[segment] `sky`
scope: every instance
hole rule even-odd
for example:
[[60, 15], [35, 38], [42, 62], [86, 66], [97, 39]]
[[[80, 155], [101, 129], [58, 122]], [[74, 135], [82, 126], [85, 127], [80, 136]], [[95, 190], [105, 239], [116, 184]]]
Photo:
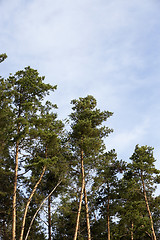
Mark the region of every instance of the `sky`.
[[0, 0], [0, 10], [1, 14], [0, 27], [0, 48], [1, 53], [5, 53], [9, 56], [0, 66], [0, 75], [6, 77], [11, 73], [13, 74], [27, 66], [37, 69], [41, 76], [45, 76], [45, 82], [58, 86], [57, 90], [48, 98], [54, 103], [58, 104], [58, 118], [65, 119], [71, 112], [70, 100], [92, 95], [97, 99], [97, 108], [114, 112], [113, 116], [108, 119], [106, 125], [114, 129], [114, 131], [105, 141], [107, 150], [115, 149], [118, 155], [118, 159], [122, 159], [128, 161], [134, 150], [136, 144], [154, 147], [154, 155], [157, 160], [156, 165], [160, 170], [160, 102], [159, 98], [160, 82], [160, 0], [154, 0], [64, 0]]

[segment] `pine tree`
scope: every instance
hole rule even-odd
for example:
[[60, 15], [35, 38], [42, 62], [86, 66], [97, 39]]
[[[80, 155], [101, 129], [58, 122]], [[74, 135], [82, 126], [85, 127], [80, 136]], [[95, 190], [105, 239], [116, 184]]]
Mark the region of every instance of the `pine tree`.
[[[10, 143], [10, 134], [12, 127], [11, 120], [12, 122], [12, 113], [10, 109], [9, 105], [11, 101], [8, 92], [9, 82], [2, 77], [0, 77], [0, 147], [0, 200], [0, 238], [7, 239], [11, 238], [10, 231], [11, 233], [11, 209], [10, 209], [12, 198], [12, 194], [11, 194], [13, 187], [13, 162], [8, 146]], [[4, 54], [0, 54], [0, 63], [4, 61], [8, 55]]]
[[117, 224], [117, 230], [115, 235], [115, 239], [119, 240], [122, 236], [126, 239], [150, 239], [151, 234], [150, 227], [150, 222], [147, 213], [142, 191], [140, 182], [137, 182], [137, 178], [135, 176], [133, 172], [132, 166], [129, 163], [128, 165], [125, 172], [123, 177], [120, 181], [119, 188], [120, 200], [118, 208], [118, 216], [119, 220]]
[[81, 169], [81, 190], [76, 225], [74, 239], [75, 240], [77, 239], [79, 224], [80, 215], [82, 204], [83, 194], [85, 198], [86, 217], [88, 237], [88, 240], [92, 239], [91, 238], [90, 228], [88, 207], [87, 194], [85, 182], [85, 171], [88, 171], [89, 169], [93, 169], [96, 164], [96, 162], [100, 153], [104, 148], [103, 138], [107, 136], [112, 130], [102, 125], [112, 114], [111, 112], [105, 111], [102, 112], [98, 109], [96, 107], [97, 104], [95, 98], [92, 96], [88, 96], [84, 98], [80, 98], [77, 100], [73, 100], [70, 102], [74, 105], [73, 108], [73, 113], [71, 113], [70, 118], [72, 122], [71, 125], [70, 142], [75, 160], [74, 164], [76, 169], [77, 170]]
[[17, 185], [18, 169], [22, 163], [25, 159], [23, 152], [27, 150], [31, 144], [30, 139], [30, 130], [35, 128], [35, 120], [41, 108], [44, 97], [48, 94], [51, 89], [53, 91], [57, 88], [52, 86], [48, 84], [43, 83], [45, 77], [40, 77], [37, 71], [27, 66], [24, 70], [18, 71], [13, 77], [12, 75], [8, 78], [9, 86], [8, 91], [11, 97], [10, 110], [11, 108], [13, 118], [11, 123], [13, 127], [12, 132], [12, 149], [15, 149], [15, 154], [14, 180], [13, 203], [13, 209], [12, 232], [12, 240], [16, 240], [16, 201]]
[[139, 184], [140, 182], [141, 191], [142, 191], [146, 206], [146, 207], [150, 221], [150, 224], [152, 232], [152, 236], [154, 240], [156, 240], [156, 235], [155, 233], [153, 220], [152, 213], [150, 207], [149, 201], [152, 197], [152, 196], [154, 189], [154, 184], [156, 181], [160, 172], [160, 171], [156, 169], [154, 164], [156, 160], [154, 159], [153, 152], [153, 148], [146, 146], [138, 147], [140, 146], [136, 145], [135, 150], [133, 154], [130, 159], [132, 160], [131, 166], [130, 166], [133, 172], [134, 177]]
[[[29, 168], [31, 172], [31, 175], [29, 179], [29, 192], [33, 187], [31, 186], [36, 184], [36, 180], [41, 174], [41, 167], [45, 168], [45, 173], [43, 174], [43, 178], [41, 182], [41, 185], [37, 187], [39, 194], [45, 198], [52, 190], [59, 181], [64, 182], [64, 177], [67, 170], [67, 165], [65, 156], [65, 147], [62, 142], [63, 134], [63, 130], [64, 124], [59, 120], [57, 120], [57, 115], [51, 111], [53, 107], [48, 101], [41, 109], [40, 115], [37, 118], [35, 126], [35, 129], [32, 129], [32, 135], [36, 140], [36, 144], [32, 148], [34, 158], [28, 159], [28, 162], [26, 166], [27, 170]], [[49, 239], [51, 239], [51, 216], [50, 211], [51, 205], [50, 200], [51, 202], [51, 195], [48, 199], [48, 225]]]
[[[117, 160], [117, 155], [115, 152], [115, 150], [111, 150], [111, 151], [104, 153], [101, 157], [98, 163], [96, 175], [94, 179], [93, 192], [95, 192], [94, 201], [94, 209], [96, 217], [96, 218], [93, 225], [93, 230], [97, 236], [97, 238], [101, 239], [101, 237], [105, 237], [105, 236], [107, 232], [107, 239], [110, 240], [112, 237], [113, 233], [111, 230], [111, 226], [114, 223], [112, 219], [117, 216], [117, 207], [119, 204], [119, 181], [120, 175], [124, 171], [125, 167], [125, 163], [122, 161]], [[99, 222], [101, 225], [101, 231], [99, 236], [98, 234]], [[102, 227], [103, 225], [103, 229], [102, 231]], [[107, 225], [107, 230], [106, 228]]]

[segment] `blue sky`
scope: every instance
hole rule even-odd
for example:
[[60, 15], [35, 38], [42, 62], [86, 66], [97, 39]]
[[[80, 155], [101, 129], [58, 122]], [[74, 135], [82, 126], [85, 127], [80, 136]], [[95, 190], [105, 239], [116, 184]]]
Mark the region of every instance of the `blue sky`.
[[58, 111], [59, 118], [64, 119], [71, 111], [70, 101], [75, 98], [84, 97], [90, 94], [96, 98], [100, 109], [115, 112], [106, 124], [115, 130], [106, 141], [107, 150], [115, 148], [119, 157], [126, 161], [132, 154], [136, 144], [151, 146], [155, 148], [155, 157], [157, 160], [156, 166], [160, 168], [160, 102], [159, 98], [160, 80], [160, 0], [154, 0], [65, 0], [0, 0], [1, 17], [0, 26], [0, 41], [1, 53], [7, 53], [8, 58], [0, 67], [1, 75], [6, 76], [29, 65], [39, 71], [40, 75], [46, 77], [45, 81], [54, 85], [58, 85], [58, 90], [49, 98], [60, 107]]

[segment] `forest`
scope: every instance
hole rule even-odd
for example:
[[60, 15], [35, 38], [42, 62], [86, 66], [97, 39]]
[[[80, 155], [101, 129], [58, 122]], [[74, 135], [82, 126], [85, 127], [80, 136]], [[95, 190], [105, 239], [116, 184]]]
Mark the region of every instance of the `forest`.
[[[160, 239], [160, 196], [155, 195], [155, 190], [160, 181], [160, 170], [155, 168], [154, 147], [136, 145], [133, 153], [127, 162], [117, 158], [116, 149], [106, 151], [105, 140], [114, 131], [107, 126], [108, 119], [114, 114], [108, 110], [102, 111], [98, 108], [96, 99], [90, 95], [71, 100], [72, 111], [64, 121], [58, 119], [56, 111], [57, 105], [48, 100], [47, 96], [58, 88], [46, 83], [45, 77], [39, 75], [38, 71], [28, 66], [14, 74], [10, 74], [8, 78], [0, 77], [0, 197], [0, 240], [85, 240], [152, 240]], [[0, 58], [1, 67], [7, 55], [1, 53]]]

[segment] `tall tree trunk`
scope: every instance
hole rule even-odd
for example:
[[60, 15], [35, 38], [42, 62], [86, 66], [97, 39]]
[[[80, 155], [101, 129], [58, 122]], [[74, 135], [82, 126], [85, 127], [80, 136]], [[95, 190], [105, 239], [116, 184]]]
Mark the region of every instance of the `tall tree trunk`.
[[27, 240], [29, 235], [29, 233], [30, 231], [35, 218], [36, 218], [37, 215], [44, 203], [53, 193], [60, 184], [62, 181], [61, 179], [50, 193], [41, 203], [39, 207], [35, 213], [32, 219], [29, 227], [26, 235], [25, 240]]
[[133, 231], [134, 225], [132, 221], [131, 226], [131, 240], [133, 240]]
[[51, 196], [49, 196], [48, 201], [48, 240], [51, 240]]
[[110, 210], [109, 212], [110, 204], [110, 187], [108, 181], [107, 184], [107, 192], [108, 196], [107, 201], [107, 228], [108, 236], [108, 240], [110, 240]]
[[16, 197], [17, 187], [17, 183], [18, 167], [18, 159], [19, 147], [19, 143], [17, 140], [16, 145], [16, 150], [15, 163], [15, 167], [14, 182], [13, 198], [13, 205], [12, 203], [13, 210], [12, 215], [13, 213], [12, 218], [12, 240], [16, 240]]
[[110, 240], [110, 212], [109, 214], [110, 200], [109, 196], [108, 194], [107, 207], [107, 228], [108, 236], [108, 240]]
[[153, 240], [156, 240], [156, 237], [154, 229], [152, 215], [150, 210], [148, 201], [146, 192], [145, 187], [143, 176], [143, 172], [141, 170], [141, 179], [143, 188], [143, 192], [146, 205], [150, 220], [152, 232], [153, 238]]
[[84, 182], [84, 191], [85, 201], [86, 215], [87, 229], [88, 236], [88, 240], [91, 240], [91, 236], [90, 225], [89, 216], [88, 205], [87, 194], [85, 184]]
[[46, 169], [46, 166], [44, 166], [42, 172], [38, 181], [35, 185], [31, 193], [29, 198], [28, 199], [25, 209], [22, 223], [20, 238], [19, 240], [23, 240], [23, 237], [25, 224], [27, 212], [32, 198], [37, 188], [41, 181]]
[[81, 166], [82, 180], [81, 193], [80, 195], [79, 206], [77, 214], [76, 227], [75, 229], [74, 240], [78, 239], [77, 238], [78, 231], [79, 225], [80, 215], [81, 211], [82, 203], [83, 196], [85, 183], [84, 174], [84, 170], [83, 155], [83, 149], [81, 152]]

